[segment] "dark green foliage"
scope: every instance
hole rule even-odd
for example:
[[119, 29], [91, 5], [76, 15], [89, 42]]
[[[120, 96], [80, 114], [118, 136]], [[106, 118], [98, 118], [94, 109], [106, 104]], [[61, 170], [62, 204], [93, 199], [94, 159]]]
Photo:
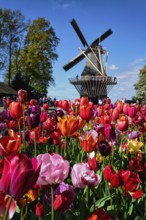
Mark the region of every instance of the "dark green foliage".
[[138, 81], [134, 86], [134, 87], [136, 91], [136, 98], [140, 100], [146, 100], [146, 66], [145, 66], [140, 70], [139, 75], [139, 77]]
[[48, 86], [56, 84], [53, 77], [53, 63], [57, 58], [58, 56], [55, 51], [59, 41], [52, 26], [51, 26], [49, 21], [44, 18], [39, 18], [30, 22], [26, 22], [24, 17], [20, 11], [12, 11], [8, 9], [1, 9], [0, 12], [0, 65], [5, 71], [5, 82], [10, 85], [16, 90], [23, 89], [27, 90], [30, 98], [38, 97], [46, 95], [47, 93]]

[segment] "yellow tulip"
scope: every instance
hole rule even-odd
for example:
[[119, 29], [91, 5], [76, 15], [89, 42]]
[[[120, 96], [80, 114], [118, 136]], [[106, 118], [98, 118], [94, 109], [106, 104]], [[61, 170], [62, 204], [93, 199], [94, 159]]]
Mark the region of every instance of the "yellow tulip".
[[133, 140], [128, 141], [127, 148], [129, 153], [133, 154], [134, 153], [140, 152], [142, 150], [140, 149], [143, 145], [143, 143], [138, 141], [137, 140], [137, 139]]

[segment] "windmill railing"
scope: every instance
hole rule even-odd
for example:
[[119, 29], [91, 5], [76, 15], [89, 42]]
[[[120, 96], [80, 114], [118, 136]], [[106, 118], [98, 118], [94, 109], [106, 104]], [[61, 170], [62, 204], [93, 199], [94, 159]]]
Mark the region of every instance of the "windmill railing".
[[94, 97], [97, 96], [102, 97], [106, 97], [107, 95], [115, 84], [117, 84], [117, 79], [116, 77], [106, 76], [103, 77], [99, 76], [92, 76], [86, 75], [84, 76], [72, 78], [69, 79], [70, 83], [74, 85], [76, 89], [79, 93], [81, 95], [86, 95], [90, 97]]
[[78, 83], [82, 81], [101, 81], [102, 83], [106, 83], [107, 85], [109, 84], [110, 86], [111, 82], [113, 84], [117, 84], [117, 79], [116, 77], [106, 76], [96, 76], [90, 75], [92, 76], [86, 75], [84, 76], [79, 77], [77, 76], [73, 78], [69, 78], [70, 83]]

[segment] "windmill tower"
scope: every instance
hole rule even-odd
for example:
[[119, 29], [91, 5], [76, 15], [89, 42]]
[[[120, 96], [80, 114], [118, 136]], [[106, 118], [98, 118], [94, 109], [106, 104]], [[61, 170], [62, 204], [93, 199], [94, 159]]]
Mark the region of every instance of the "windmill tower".
[[89, 45], [88, 44], [82, 33], [79, 28], [77, 23], [76, 22], [74, 18], [71, 22], [71, 24], [85, 48], [83, 51], [80, 47], [80, 54], [74, 58], [65, 65], [63, 67], [65, 71], [67, 71], [78, 63], [86, 57], [86, 61], [85, 66], [82, 72], [80, 77], [78, 77], [78, 75], [74, 78], [70, 78], [69, 80], [71, 84], [73, 84], [81, 96], [79, 97], [86, 96], [92, 101], [96, 104], [97, 104], [99, 99], [103, 99], [107, 97], [109, 92], [113, 87], [113, 86], [117, 84], [117, 78], [115, 77], [107, 76], [106, 71], [106, 66], [108, 55], [108, 51], [103, 49], [103, 47], [99, 44], [105, 39], [112, 34], [112, 33], [111, 29], [108, 30], [98, 38]]

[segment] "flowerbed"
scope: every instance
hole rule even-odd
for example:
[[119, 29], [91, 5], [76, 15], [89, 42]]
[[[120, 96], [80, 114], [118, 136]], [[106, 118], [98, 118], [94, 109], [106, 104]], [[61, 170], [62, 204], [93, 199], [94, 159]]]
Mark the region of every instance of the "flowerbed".
[[0, 120], [0, 129], [1, 133], [0, 142], [0, 213], [1, 219], [33, 219], [69, 220], [76, 219], [81, 220], [114, 219], [146, 219], [146, 145], [146, 107], [139, 104], [131, 105], [118, 100], [114, 105], [110, 103], [110, 99], [106, 99], [105, 105], [95, 105], [85, 97], [77, 99], [73, 102], [65, 100], [60, 100], [55, 103], [56, 109], [52, 113], [48, 113], [49, 106], [46, 102], [41, 108], [34, 99], [27, 101], [27, 92], [23, 90], [18, 90], [18, 101], [7, 100], [6, 103], [7, 108], [2, 112]]

